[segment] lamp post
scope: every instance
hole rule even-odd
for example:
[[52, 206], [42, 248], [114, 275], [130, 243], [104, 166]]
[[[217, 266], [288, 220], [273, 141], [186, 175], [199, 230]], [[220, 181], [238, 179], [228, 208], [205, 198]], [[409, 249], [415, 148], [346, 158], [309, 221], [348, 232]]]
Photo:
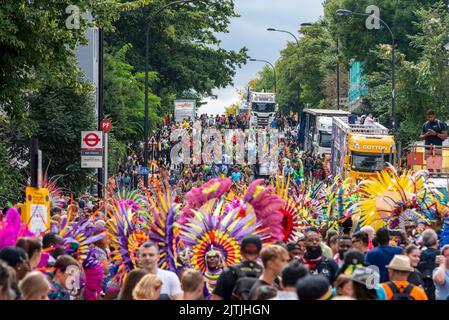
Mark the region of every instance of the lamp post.
[[269, 65], [270, 65], [273, 70], [274, 76], [274, 87], [275, 95], [277, 92], [277, 83], [276, 70], [273, 64], [268, 61], [264, 60], [250, 58], [249, 61], [256, 62], [263, 62]]
[[[144, 127], [144, 167], [148, 167], [148, 131], [149, 113], [149, 97], [148, 99], [149, 93], [149, 37], [151, 20], [160, 14], [164, 10], [169, 7], [181, 3], [189, 3], [195, 0], [178, 0], [169, 3], [162, 7], [153, 15], [151, 17], [146, 29], [145, 54], [145, 114], [144, 116], [145, 120]], [[148, 188], [148, 172], [144, 176], [144, 186]]]
[[377, 16], [364, 13], [352, 12], [351, 10], [343, 9], [339, 9], [335, 11], [337, 15], [355, 15], [368, 17], [372, 17], [376, 19], [380, 22], [387, 28], [390, 33], [392, 40], [392, 108], [391, 113], [392, 111], [392, 122], [393, 132], [396, 137], [397, 131], [396, 115], [395, 104], [395, 100], [396, 96], [395, 91], [395, 63], [396, 65], [395, 58], [395, 37], [393, 32], [389, 25], [383, 20]]
[[[299, 48], [299, 41], [297, 37], [292, 33], [288, 31], [284, 30], [277, 29], [273, 28], [267, 28], [267, 31], [273, 32], [277, 32], [286, 33], [292, 36], [294, 39], [296, 43], [298, 48]], [[299, 83], [298, 92], [298, 99], [297, 97], [298, 103], [298, 109], [300, 109], [300, 100], [301, 90], [301, 86]], [[299, 52], [298, 53], [299, 55]]]

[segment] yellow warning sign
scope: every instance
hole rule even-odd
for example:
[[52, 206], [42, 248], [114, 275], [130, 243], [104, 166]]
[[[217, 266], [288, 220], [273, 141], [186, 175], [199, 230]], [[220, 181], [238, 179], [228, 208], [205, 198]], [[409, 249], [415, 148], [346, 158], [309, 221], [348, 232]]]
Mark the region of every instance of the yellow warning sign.
[[22, 213], [22, 222], [28, 223], [30, 231], [38, 235], [50, 227], [50, 195], [48, 189], [42, 188], [26, 187], [26, 209], [24, 213]]

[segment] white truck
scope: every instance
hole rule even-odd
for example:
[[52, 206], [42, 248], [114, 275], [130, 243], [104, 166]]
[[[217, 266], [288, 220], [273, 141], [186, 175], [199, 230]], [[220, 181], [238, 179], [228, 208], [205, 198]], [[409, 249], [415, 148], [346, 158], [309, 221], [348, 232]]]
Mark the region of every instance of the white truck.
[[273, 119], [276, 115], [277, 110], [275, 93], [256, 92], [252, 92], [251, 95], [250, 110], [251, 114], [250, 120], [252, 126], [263, 127], [268, 127], [271, 123]]
[[175, 106], [174, 111], [174, 118], [176, 122], [181, 122], [184, 120], [191, 121], [195, 121], [197, 113], [197, 109], [196, 102], [195, 100], [175, 100], [174, 103]]
[[340, 118], [347, 123], [350, 112], [339, 110], [317, 109], [305, 109], [301, 115], [300, 138], [300, 142], [303, 146], [303, 150], [306, 152], [310, 152], [315, 156], [331, 155], [332, 135], [332, 121], [333, 117]]

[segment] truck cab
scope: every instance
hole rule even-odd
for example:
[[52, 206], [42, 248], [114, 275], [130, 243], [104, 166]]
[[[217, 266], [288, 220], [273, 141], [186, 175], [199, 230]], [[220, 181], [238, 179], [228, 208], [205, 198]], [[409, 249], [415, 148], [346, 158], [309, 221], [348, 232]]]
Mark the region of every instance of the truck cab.
[[277, 109], [275, 95], [274, 93], [252, 92], [251, 97], [251, 116], [250, 120], [252, 126], [263, 127], [268, 127], [273, 119], [276, 115]]
[[333, 118], [333, 134], [331, 158], [331, 172], [333, 176], [339, 176], [343, 179], [350, 178], [354, 181], [364, 180], [376, 176], [377, 172], [383, 169], [387, 163], [394, 163], [396, 149], [394, 137], [388, 134], [388, 129], [378, 123], [367, 125], [349, 124], [337, 118]]
[[385, 166], [386, 163], [393, 163], [394, 159], [395, 142], [393, 136], [374, 136], [358, 134], [349, 134], [349, 149], [347, 165], [350, 178], [357, 180], [363, 180], [375, 176], [377, 171], [381, 171]]
[[322, 156], [331, 154], [332, 137], [332, 121], [333, 117], [341, 118], [343, 121], [348, 122], [349, 112], [340, 110], [314, 109], [305, 109], [301, 116], [301, 122], [299, 136], [299, 141], [303, 147], [303, 151], [312, 153], [315, 156], [319, 155]]

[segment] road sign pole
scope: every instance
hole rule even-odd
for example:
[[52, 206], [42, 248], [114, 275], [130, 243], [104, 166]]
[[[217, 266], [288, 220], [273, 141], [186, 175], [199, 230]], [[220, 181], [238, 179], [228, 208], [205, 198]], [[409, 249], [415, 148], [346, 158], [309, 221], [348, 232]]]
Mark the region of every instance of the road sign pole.
[[105, 204], [104, 212], [106, 213], [107, 211], [107, 196], [108, 176], [108, 133], [106, 132], [104, 132], [104, 190], [103, 197]]

